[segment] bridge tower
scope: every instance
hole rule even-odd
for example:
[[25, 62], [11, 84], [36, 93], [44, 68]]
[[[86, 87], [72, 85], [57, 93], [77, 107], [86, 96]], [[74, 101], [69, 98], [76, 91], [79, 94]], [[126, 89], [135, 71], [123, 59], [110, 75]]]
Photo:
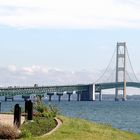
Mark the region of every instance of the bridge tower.
[[[117, 45], [116, 61], [116, 83], [117, 85], [115, 91], [115, 101], [118, 101], [119, 99], [118, 95], [120, 90], [123, 91], [123, 96], [122, 100], [125, 101], [126, 99], [126, 43], [124, 42], [118, 42]], [[120, 83], [118, 82], [122, 82], [124, 83], [122, 88], [120, 88], [118, 84]]]

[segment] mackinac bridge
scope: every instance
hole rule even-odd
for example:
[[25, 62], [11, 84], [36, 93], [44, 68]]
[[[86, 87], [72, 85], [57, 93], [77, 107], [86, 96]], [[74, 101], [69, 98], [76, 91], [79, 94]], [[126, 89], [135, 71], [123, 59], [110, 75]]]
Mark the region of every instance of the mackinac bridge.
[[[47, 96], [48, 100], [51, 101], [54, 95], [58, 96], [58, 100], [60, 101], [61, 100], [63, 95], [66, 94], [68, 98], [67, 98], [69, 102], [71, 99], [71, 97], [74, 93], [76, 96], [76, 100], [79, 101], [93, 101], [97, 100], [95, 94], [98, 93], [100, 102], [102, 99], [102, 91], [104, 90], [111, 89], [115, 89], [114, 98], [115, 102], [120, 100], [125, 101], [127, 100], [127, 94], [126, 89], [127, 87], [140, 88], [140, 83], [136, 75], [132, 66], [128, 51], [126, 44], [126, 42], [118, 42], [116, 46], [112, 57], [107, 67], [104, 72], [100, 75], [98, 79], [92, 83], [86, 84], [69, 85], [45, 86], [40, 86], [36, 84], [34, 86], [18, 87], [17, 86], [11, 87], [12, 86], [6, 87], [0, 87], [0, 96], [4, 96], [5, 97], [5, 101], [8, 99], [14, 99], [13, 97], [17, 95], [22, 95], [22, 96], [25, 100], [31, 96], [29, 95], [35, 94], [35, 95], [40, 97]], [[115, 66], [110, 71], [110, 67], [113, 62], [112, 62], [115, 56]], [[128, 72], [128, 67], [131, 71], [131, 73]], [[122, 96], [119, 95], [121, 94]]]

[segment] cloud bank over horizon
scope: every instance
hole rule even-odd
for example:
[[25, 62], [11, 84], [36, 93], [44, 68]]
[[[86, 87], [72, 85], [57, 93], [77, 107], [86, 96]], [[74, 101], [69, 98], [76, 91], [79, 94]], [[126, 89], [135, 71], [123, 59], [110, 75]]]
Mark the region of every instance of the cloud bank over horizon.
[[84, 70], [74, 71], [62, 70], [55, 68], [50, 68], [42, 66], [32, 65], [34, 66], [22, 67], [17, 67], [14, 65], [8, 65], [10, 66], [0, 67], [0, 86], [32, 86], [35, 84], [37, 84], [41, 86], [44, 85], [58, 85], [83, 84], [88, 84], [93, 83], [96, 79], [97, 81], [98, 76], [100, 73], [101, 72], [93, 71]]
[[137, 0], [123, 0], [125, 1], [117, 0], [105, 0], [107, 1], [101, 0], [69, 0], [71, 1], [62, 0], [56, 1], [58, 0], [19, 0], [12, 0], [14, 1], [8, 0], [0, 0], [0, 25], [3, 26], [15, 27], [20, 29], [27, 28], [46, 28], [61, 29], [59, 28], [82, 29], [95, 29], [99, 28], [103, 29], [110, 28], [127, 28], [140, 29], [140, 2]]
[[[36, 65], [30, 66], [18, 67], [15, 65], [10, 65], [8, 66], [2, 67], [1, 65], [0, 70], [0, 86], [4, 87], [11, 86], [33, 86], [34, 84], [38, 84], [39, 86], [54, 85], [63, 85], [82, 84], [90, 84], [96, 82], [104, 82], [107, 80], [109, 83], [109, 80], [115, 80], [115, 71], [113, 70], [110, 69], [110, 70], [107, 74], [102, 77], [103, 72], [104, 74], [105, 69], [99, 70], [95, 69], [91, 71], [86, 69], [74, 71], [64, 70], [59, 69], [55, 68], [49, 68], [46, 66], [40, 66]], [[140, 73], [137, 73], [138, 76], [140, 76]], [[99, 80], [99, 81], [96, 80], [100, 79]]]

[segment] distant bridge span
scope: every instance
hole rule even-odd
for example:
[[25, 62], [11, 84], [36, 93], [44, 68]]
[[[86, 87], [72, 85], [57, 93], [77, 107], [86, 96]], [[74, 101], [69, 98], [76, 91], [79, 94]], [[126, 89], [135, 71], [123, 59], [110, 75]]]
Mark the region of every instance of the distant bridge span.
[[[40, 95], [44, 95], [45, 93], [49, 96], [51, 96], [55, 94], [59, 95], [66, 94], [71, 95], [75, 90], [75, 92], [79, 98], [79, 99], [76, 100], [86, 101], [90, 101], [95, 100], [95, 93], [98, 92], [99, 92], [99, 98], [101, 101], [101, 92], [102, 90], [111, 89], [118, 87], [118, 88], [122, 88], [124, 87], [124, 83], [122, 82], [115, 83], [111, 82], [113, 83], [98, 83], [94, 84], [80, 85], [70, 85], [52, 86], [46, 86], [28, 87], [14, 87], [0, 88], [0, 96], [12, 96], [19, 95], [28, 96], [32, 94]], [[129, 87], [140, 88], [140, 83], [134, 82], [126, 82], [126, 86]], [[70, 96], [69, 97], [70, 99]]]
[[[97, 91], [105, 89], [109, 89], [116, 88], [116, 87], [123, 88], [124, 86], [124, 82], [120, 82], [116, 83], [117, 82], [112, 82], [110, 83], [99, 83], [95, 84], [95, 88], [96, 86], [95, 90]], [[140, 88], [140, 83], [136, 82], [126, 82], [126, 86], [129, 87]]]

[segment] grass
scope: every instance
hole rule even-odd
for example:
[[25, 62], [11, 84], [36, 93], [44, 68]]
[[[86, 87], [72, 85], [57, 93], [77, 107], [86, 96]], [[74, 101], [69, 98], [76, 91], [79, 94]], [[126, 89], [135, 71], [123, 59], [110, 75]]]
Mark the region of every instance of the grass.
[[63, 123], [61, 127], [56, 131], [52, 134], [48, 136], [42, 137], [33, 138], [31, 139], [42, 140], [78, 140], [140, 140], [140, 135], [129, 132], [123, 131], [113, 128], [109, 125], [106, 125], [98, 124], [84, 120], [80, 119], [68, 118], [60, 116], [62, 117], [60, 117], [63, 121]]

